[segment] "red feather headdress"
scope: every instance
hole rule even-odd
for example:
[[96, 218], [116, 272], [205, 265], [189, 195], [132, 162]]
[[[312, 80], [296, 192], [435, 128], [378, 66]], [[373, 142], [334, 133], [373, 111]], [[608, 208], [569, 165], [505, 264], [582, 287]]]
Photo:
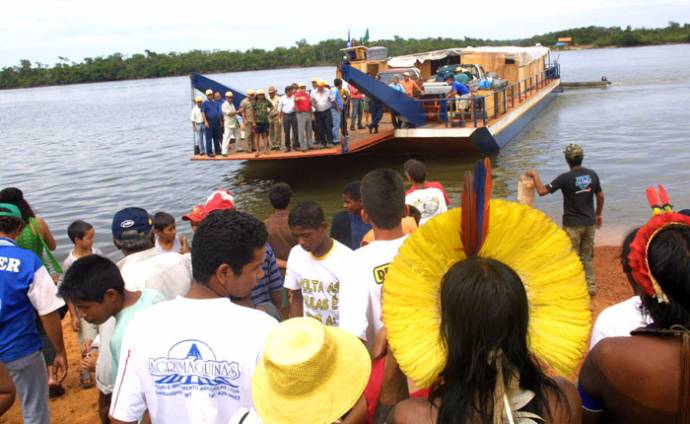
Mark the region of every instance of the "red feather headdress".
[[669, 197], [663, 185], [659, 185], [659, 191], [658, 195], [653, 187], [649, 187], [646, 192], [649, 203], [653, 210], [653, 217], [642, 227], [638, 231], [631, 246], [631, 250], [628, 259], [635, 282], [641, 287], [645, 294], [657, 299], [661, 303], [669, 303], [669, 300], [651, 272], [648, 259], [648, 250], [655, 236], [663, 229], [674, 226], [690, 226], [690, 217], [685, 215], [673, 212]]

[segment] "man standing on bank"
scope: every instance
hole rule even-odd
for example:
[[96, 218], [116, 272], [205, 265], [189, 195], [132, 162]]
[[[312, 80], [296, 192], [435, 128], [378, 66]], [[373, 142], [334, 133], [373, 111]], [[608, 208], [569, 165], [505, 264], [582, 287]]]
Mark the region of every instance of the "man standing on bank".
[[[582, 147], [576, 144], [569, 144], [564, 151], [566, 161], [570, 168], [569, 172], [561, 174], [548, 185], [543, 184], [537, 171], [532, 170], [525, 173], [534, 179], [537, 192], [542, 196], [561, 190], [563, 194], [563, 228], [571, 239], [575, 251], [579, 256], [584, 266], [589, 294], [594, 296], [596, 289], [592, 262], [594, 247], [595, 230], [601, 228], [604, 197], [599, 178], [596, 172], [582, 166], [584, 154]], [[594, 200], [596, 196], [596, 212], [594, 206]]]

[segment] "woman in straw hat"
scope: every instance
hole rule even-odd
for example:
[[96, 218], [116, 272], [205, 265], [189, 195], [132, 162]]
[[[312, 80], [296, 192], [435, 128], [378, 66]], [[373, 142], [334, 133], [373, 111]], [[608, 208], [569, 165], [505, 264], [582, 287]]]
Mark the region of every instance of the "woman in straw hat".
[[603, 339], [592, 349], [581, 370], [579, 381], [586, 422], [665, 423], [690, 423], [690, 217], [674, 212], [662, 185], [658, 196], [654, 189], [648, 189], [648, 196], [655, 212], [653, 218], [637, 231], [627, 259], [635, 282], [640, 287], [643, 315], [652, 319], [652, 324], [631, 332], [632, 337], [614, 337]]
[[567, 235], [541, 212], [516, 203], [490, 199], [491, 187], [490, 164], [488, 160], [466, 176], [462, 209], [455, 209], [434, 218], [410, 236], [389, 268], [383, 290], [383, 319], [391, 349], [403, 372], [419, 387], [431, 387], [428, 400], [414, 399], [403, 401], [394, 408], [388, 422], [405, 423], [496, 423], [579, 422], [581, 417], [580, 401], [574, 386], [564, 379], [547, 377], [542, 367], [548, 365], [555, 372], [570, 376], [583, 356], [590, 325], [589, 301], [582, 266], [572, 250]]
[[266, 423], [297, 424], [364, 423], [366, 413], [362, 395], [367, 384], [371, 369], [371, 361], [367, 350], [358, 338], [342, 330], [324, 325], [312, 318], [302, 317], [284, 321], [269, 334], [262, 361], [258, 364], [252, 379], [252, 396], [254, 405], [262, 421], [257, 420], [252, 411], [239, 414], [232, 423], [262, 422]]

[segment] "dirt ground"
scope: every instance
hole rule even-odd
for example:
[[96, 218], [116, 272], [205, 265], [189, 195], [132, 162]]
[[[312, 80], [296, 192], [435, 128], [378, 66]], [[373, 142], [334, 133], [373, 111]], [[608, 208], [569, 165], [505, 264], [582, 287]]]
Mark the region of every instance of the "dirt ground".
[[[96, 388], [86, 389], [80, 389], [79, 384], [77, 338], [75, 333], [69, 328], [69, 320], [62, 321], [69, 362], [70, 371], [65, 382], [66, 394], [61, 397], [50, 401], [53, 423], [88, 424], [99, 423], [96, 410], [98, 393]], [[618, 257], [619, 253], [619, 247], [596, 247], [595, 256], [595, 271], [598, 288], [596, 296], [592, 299], [592, 309], [595, 317], [606, 307], [628, 298], [631, 294], [631, 290], [620, 268]], [[0, 420], [1, 424], [22, 423], [18, 400], [14, 405]]]

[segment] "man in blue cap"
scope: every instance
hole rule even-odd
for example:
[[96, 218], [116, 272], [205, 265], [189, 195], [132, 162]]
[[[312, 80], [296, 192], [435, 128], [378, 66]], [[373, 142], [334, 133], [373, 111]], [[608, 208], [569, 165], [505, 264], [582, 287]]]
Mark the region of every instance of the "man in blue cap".
[[35, 315], [38, 314], [48, 337], [56, 353], [54, 362], [60, 382], [64, 381], [68, 369], [58, 308], [64, 307], [64, 302], [57, 297], [57, 289], [51, 277], [39, 258], [32, 252], [18, 247], [15, 241], [24, 225], [19, 209], [12, 204], [0, 203], [0, 288], [0, 362], [5, 365], [13, 381], [20, 398], [24, 422], [34, 424], [50, 424], [50, 412], [48, 406], [48, 386], [46, 366], [41, 352], [42, 344], [35, 323]]

